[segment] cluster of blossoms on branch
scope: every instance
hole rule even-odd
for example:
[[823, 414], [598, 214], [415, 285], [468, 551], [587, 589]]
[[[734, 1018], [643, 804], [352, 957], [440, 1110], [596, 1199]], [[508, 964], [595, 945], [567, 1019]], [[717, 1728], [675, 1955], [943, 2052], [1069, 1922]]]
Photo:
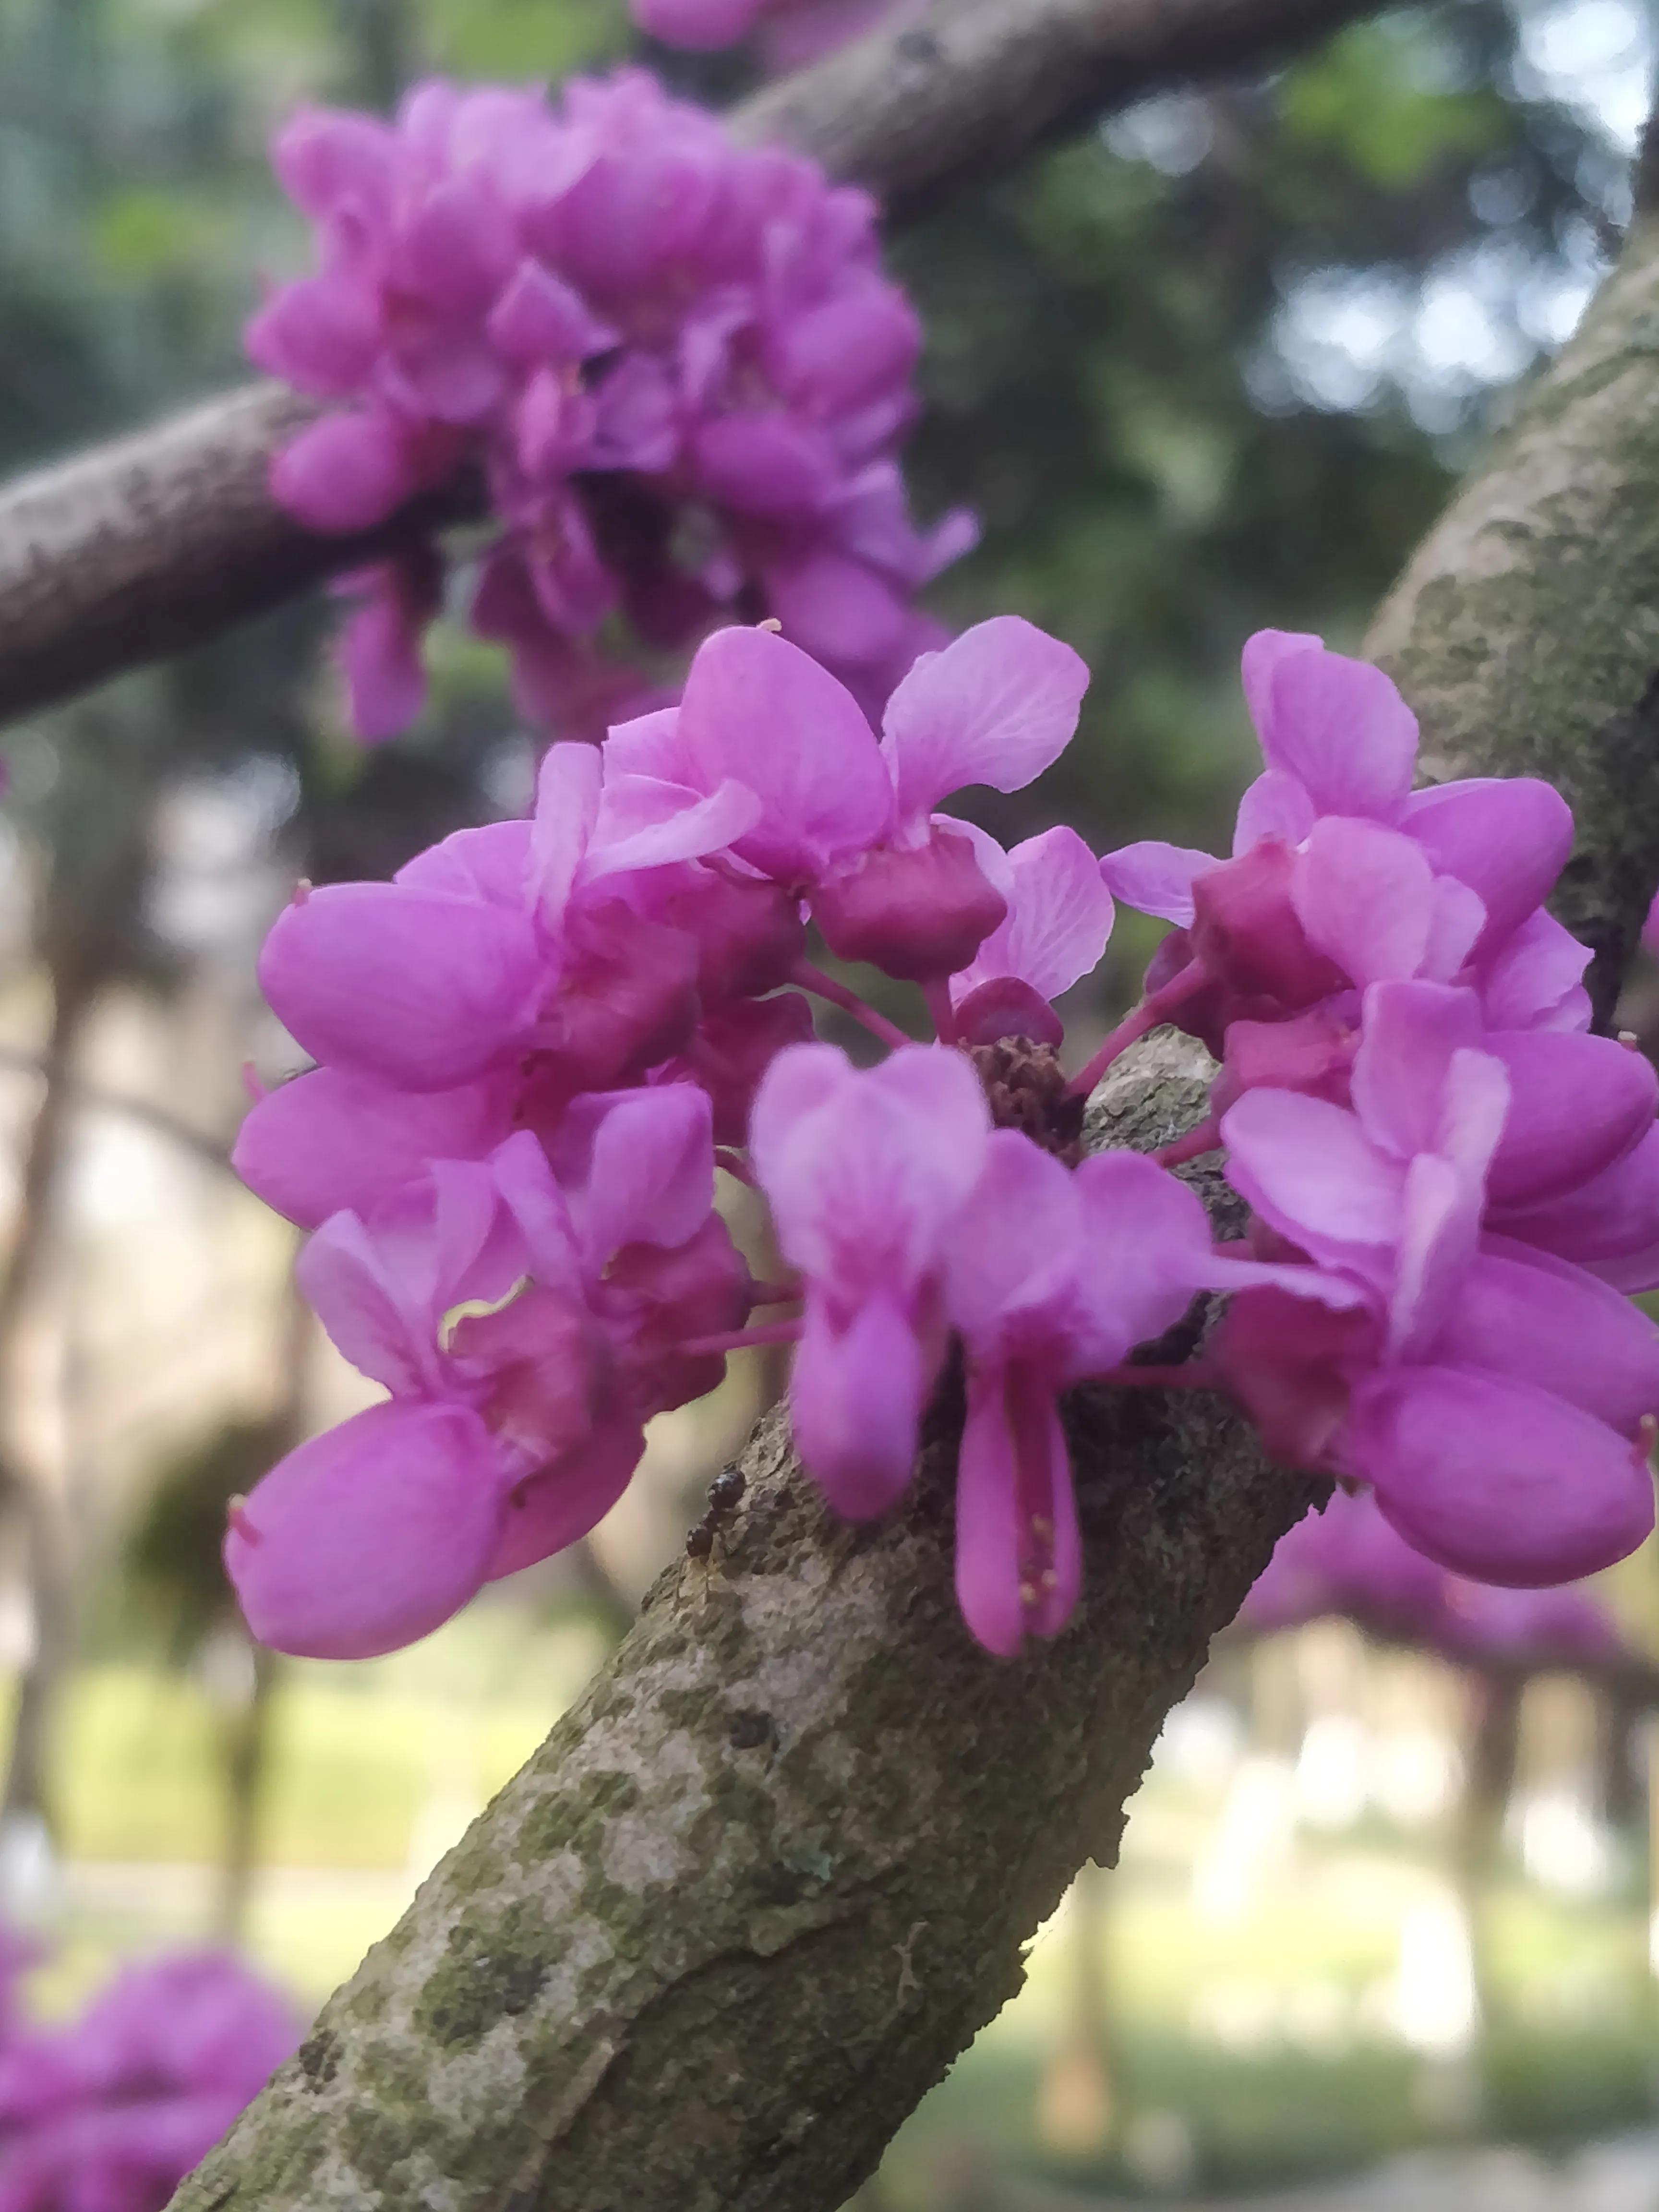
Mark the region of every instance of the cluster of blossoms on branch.
[[1338, 1488], [1322, 1510], [1310, 1513], [1282, 1538], [1237, 1617], [1239, 1629], [1264, 1637], [1329, 1616], [1346, 1618], [1380, 1641], [1417, 1648], [1468, 1667], [1532, 1671], [1614, 1667], [1634, 1657], [1611, 1613], [1590, 1590], [1578, 1588], [1514, 1589], [1492, 1586], [1450, 1573], [1412, 1548], [1382, 1516], [1371, 1495]]
[[178, 1954], [124, 1968], [73, 2022], [54, 2029], [26, 2025], [16, 2001], [16, 1982], [35, 1957], [33, 1947], [0, 1924], [0, 2212], [161, 2212], [180, 2182], [222, 2136], [297, 2043], [297, 2024], [284, 1997], [232, 1955], [216, 1952]]
[[1253, 1209], [1252, 1242], [1262, 1254], [1290, 1254], [1355, 1300], [1317, 1312], [1268, 1291], [1234, 1302], [1212, 1349], [1216, 1366], [1281, 1462], [1368, 1482], [1389, 1520], [1412, 1544], [1453, 1571], [1513, 1586], [1573, 1580], [1632, 1549], [1653, 1522], [1648, 1451], [1659, 1399], [1659, 1333], [1620, 1295], [1659, 1283], [1659, 1091], [1650, 1063], [1617, 1041], [1590, 1036], [1583, 975], [1589, 957], [1542, 905], [1571, 848], [1572, 818], [1559, 794], [1536, 779], [1473, 780], [1413, 791], [1416, 722], [1382, 672], [1327, 653], [1313, 637], [1264, 632], [1246, 648], [1244, 682], [1267, 764], [1241, 804], [1231, 860], [1149, 844], [1110, 855], [1104, 873], [1118, 895], [1174, 921], [1122, 1036], [1167, 1019], [1199, 1036], [1222, 1062], [1212, 1117], [1187, 1146], [1224, 1146], [1228, 1177]]
[[[718, 623], [772, 617], [875, 709], [936, 629], [912, 605], [917, 588], [974, 542], [971, 518], [955, 513], [927, 534], [913, 526], [896, 450], [913, 416], [920, 326], [908, 300], [881, 272], [873, 202], [786, 150], [738, 149], [716, 119], [634, 72], [565, 84], [555, 106], [540, 90], [417, 86], [393, 119], [304, 108], [280, 132], [274, 155], [283, 185], [317, 230], [319, 273], [276, 289], [249, 328], [248, 348], [259, 366], [336, 408], [296, 435], [273, 465], [274, 495], [299, 520], [322, 532], [362, 532], [467, 467], [482, 477], [495, 530], [482, 557], [470, 610], [473, 629], [510, 647], [520, 708], [539, 727], [591, 737], [650, 700], [638, 653], [678, 653]], [[347, 580], [358, 605], [342, 643], [357, 731], [375, 740], [407, 726], [425, 696], [421, 640], [445, 592], [435, 537]], [[626, 624], [633, 661], [605, 653], [605, 625]]]
[[[842, 684], [767, 627], [719, 630], [695, 657], [681, 702], [545, 756], [532, 819], [457, 833], [385, 883], [303, 888], [271, 932], [260, 970], [270, 1005], [318, 1066], [258, 1103], [238, 1141], [244, 1178], [311, 1235], [300, 1279], [337, 1346], [389, 1398], [293, 1454], [234, 1509], [226, 1557], [253, 1632], [284, 1650], [338, 1657], [381, 1652], [436, 1627], [482, 1585], [570, 1544], [609, 1509], [640, 1461], [647, 1420], [711, 1389], [740, 1345], [793, 1342], [792, 1413], [805, 1463], [840, 1510], [878, 1514], [909, 1482], [922, 1414], [957, 1347], [967, 1397], [957, 1511], [957, 1589], [969, 1626], [994, 1652], [1060, 1630], [1079, 1596], [1082, 1554], [1059, 1397], [1084, 1380], [1222, 1383], [1289, 1463], [1369, 1482], [1393, 1527], [1445, 1568], [1513, 1585], [1570, 1580], [1631, 1550], [1653, 1519], [1645, 1449], [1659, 1399], [1659, 1334], [1619, 1292], [1659, 1279], [1655, 1076], [1637, 1054], [1585, 1033], [1584, 953], [1541, 908], [1571, 838], [1560, 798], [1527, 780], [1411, 791], [1416, 726], [1386, 678], [1306, 638], [1263, 633], [1248, 649], [1245, 677], [1269, 765], [1244, 801], [1234, 860], [1139, 847], [1099, 860], [1063, 826], [1008, 851], [939, 805], [966, 786], [1020, 789], [1054, 762], [1073, 734], [1087, 672], [1065, 645], [1004, 617], [919, 659], [891, 695], [878, 737]], [[1079, 1159], [1084, 1100], [1115, 1054], [1162, 1020], [1193, 1027], [1221, 1060], [1212, 1120], [1159, 1161], [1119, 1151]], [[1086, 1066], [1067, 1076], [1055, 999], [1099, 963], [1116, 890], [1176, 919], [1139, 1006]], [[809, 957], [809, 922], [832, 952], [916, 987], [937, 1042], [918, 1045]], [[715, 1207], [717, 1165], [764, 1192], [788, 1274], [754, 1281]], [[1217, 1249], [1200, 1202], [1170, 1164], [1216, 1146], [1251, 1213], [1248, 1239]], [[1201, 1291], [1232, 1294], [1203, 1357], [1171, 1369], [1124, 1363], [1182, 1319]], [[890, 1052], [867, 1069], [813, 1038], [810, 994], [852, 1011]]]

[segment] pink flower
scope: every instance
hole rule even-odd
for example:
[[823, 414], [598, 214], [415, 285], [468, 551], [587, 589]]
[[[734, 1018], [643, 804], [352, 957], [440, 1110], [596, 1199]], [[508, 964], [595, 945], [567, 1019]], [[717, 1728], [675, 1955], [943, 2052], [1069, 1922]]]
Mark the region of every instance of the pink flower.
[[717, 631], [695, 657], [678, 713], [648, 717], [616, 734], [611, 757], [632, 773], [710, 793], [733, 781], [757, 794], [758, 820], [730, 846], [736, 860], [805, 896], [831, 948], [848, 958], [871, 960], [899, 978], [928, 981], [963, 968], [1006, 912], [1006, 900], [981, 868], [975, 833], [933, 811], [947, 793], [976, 782], [1007, 791], [1023, 787], [1057, 757], [1073, 733], [1088, 671], [1072, 650], [1014, 617], [981, 623], [939, 653], [921, 658], [891, 696], [879, 746], [852, 695], [792, 644], [762, 629]]
[[1267, 766], [1242, 800], [1231, 861], [1158, 843], [1128, 847], [1102, 861], [1103, 876], [1116, 896], [1177, 924], [1148, 975], [1149, 1006], [1200, 1035], [1219, 1058], [1233, 1022], [1282, 1020], [1376, 982], [1413, 979], [1463, 982], [1488, 996], [1494, 1026], [1585, 1028], [1589, 1006], [1577, 980], [1589, 956], [1540, 909], [1571, 847], [1571, 816], [1556, 791], [1534, 779], [1477, 780], [1412, 792], [1418, 726], [1391, 683], [1377, 668], [1326, 651], [1316, 638], [1264, 631], [1245, 647], [1243, 681]]
[[[920, 327], [907, 300], [880, 273], [872, 203], [778, 149], [738, 149], [715, 119], [631, 71], [603, 83], [571, 82], [556, 108], [537, 93], [418, 86], [391, 123], [305, 108], [281, 132], [274, 152], [281, 180], [317, 228], [318, 273], [275, 291], [248, 328], [249, 351], [270, 373], [343, 408], [300, 432], [274, 464], [275, 495], [313, 529], [363, 531], [470, 462], [485, 480], [499, 532], [484, 556], [474, 626], [512, 647], [520, 703], [571, 734], [603, 733], [586, 694], [627, 679], [591, 645], [597, 627], [617, 611], [653, 653], [687, 647], [740, 601], [763, 600], [792, 635], [878, 705], [928, 638], [911, 604], [920, 586], [973, 540], [966, 517], [920, 533], [911, 522], [894, 451], [912, 416]], [[404, 726], [421, 702], [420, 636], [438, 601], [380, 580], [345, 653], [359, 727], [368, 736]]]
[[21, 2029], [0, 2047], [0, 2212], [154, 2212], [228, 2130], [297, 2042], [297, 2024], [289, 2004], [270, 1985], [228, 1954], [182, 1954], [123, 1970], [70, 2027], [46, 2031]]
[[967, 1414], [958, 1465], [957, 1588], [964, 1618], [977, 1639], [992, 1651], [1012, 1656], [1028, 1633], [1051, 1637], [1069, 1620], [1081, 1585], [1081, 1552], [1070, 1465], [1058, 1407], [1059, 1394], [1088, 1377], [1109, 1375], [1133, 1349], [1179, 1321], [1199, 1291], [1271, 1284], [1341, 1306], [1354, 1294], [1307, 1271], [1259, 1262], [1216, 1249], [1198, 1196], [1147, 1158], [1127, 1152], [1096, 1155], [1072, 1173], [1015, 1130], [993, 1134], [977, 1187], [957, 1216], [947, 1259], [945, 1310], [962, 1339], [967, 1370]]
[[1337, 1491], [1322, 1511], [1310, 1512], [1283, 1537], [1240, 1611], [1239, 1623], [1260, 1635], [1297, 1626], [1328, 1613], [1347, 1617], [1382, 1639], [1414, 1644], [1453, 1660], [1543, 1668], [1618, 1661], [1626, 1648], [1613, 1619], [1589, 1589], [1514, 1590], [1473, 1582], [1437, 1566], [1408, 1544], [1383, 1516], [1372, 1496]]
[[550, 1158], [527, 1130], [510, 1137], [484, 1162], [443, 1161], [374, 1225], [351, 1212], [336, 1213], [313, 1237], [300, 1262], [301, 1285], [342, 1352], [392, 1396], [289, 1455], [233, 1513], [226, 1562], [253, 1632], [275, 1647], [314, 1656], [362, 1656], [398, 1647], [440, 1626], [488, 1580], [569, 1544], [609, 1510], [638, 1462], [644, 1419], [717, 1382], [720, 1360], [679, 1354], [681, 1342], [730, 1328], [748, 1312], [747, 1275], [714, 1218], [708, 1101], [687, 1085], [584, 1099], [563, 1118]]
[[910, 1047], [861, 1073], [831, 1046], [796, 1045], [780, 1053], [759, 1086], [750, 1143], [757, 1175], [770, 1204], [782, 1254], [805, 1278], [805, 1315], [791, 1382], [791, 1412], [803, 1458], [838, 1510], [860, 1518], [885, 1510], [911, 1479], [919, 1422], [947, 1346], [942, 1281], [946, 1238], [979, 1176], [990, 1132], [985, 1097], [968, 1061], [952, 1050]]
[[1094, 855], [1075, 832], [1062, 825], [1014, 847], [1006, 858], [1006, 918], [982, 941], [968, 967], [950, 976], [950, 994], [960, 1036], [972, 1044], [1016, 1034], [1058, 1048], [1064, 1030], [1050, 1003], [1098, 965], [1114, 924], [1114, 904]]
[[730, 781], [704, 797], [645, 777], [607, 776], [593, 748], [556, 745], [542, 763], [535, 820], [459, 832], [400, 871], [394, 883], [326, 885], [289, 907], [273, 927], [261, 957], [260, 978], [271, 1006], [302, 1046], [326, 1062], [412, 1091], [452, 1091], [529, 1054], [555, 1057], [568, 1089], [600, 1086], [669, 1055], [696, 1020], [696, 945], [684, 933], [656, 923], [627, 902], [626, 878], [722, 848], [753, 818], [757, 801]]
[[1230, 1177], [1273, 1237], [1364, 1292], [1367, 1316], [1310, 1316], [1269, 1294], [1238, 1299], [1219, 1334], [1221, 1367], [1279, 1456], [1373, 1483], [1384, 1516], [1431, 1559], [1477, 1579], [1521, 1585], [1572, 1579], [1626, 1554], [1651, 1526], [1654, 1501], [1644, 1456], [1648, 1417], [1659, 1412], [1659, 1331], [1589, 1275], [1482, 1231], [1491, 1191], [1551, 1185], [1557, 1164], [1629, 1152], [1636, 1134], [1623, 1106], [1538, 1085], [1535, 1052], [1601, 1042], [1539, 1033], [1498, 1042], [1524, 1049], [1495, 1055], [1471, 994], [1422, 984], [1373, 986], [1352, 1072], [1351, 1110], [1319, 1097], [1250, 1090], [1222, 1118]]

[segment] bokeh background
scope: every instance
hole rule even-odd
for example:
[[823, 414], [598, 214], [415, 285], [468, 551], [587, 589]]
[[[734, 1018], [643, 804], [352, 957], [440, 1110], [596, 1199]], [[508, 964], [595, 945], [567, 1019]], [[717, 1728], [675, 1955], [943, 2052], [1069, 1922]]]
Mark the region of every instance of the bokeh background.
[[[289, 1291], [294, 1236], [240, 1190], [225, 1165], [249, 1066], [270, 1081], [297, 1064], [256, 994], [254, 951], [295, 877], [382, 876], [448, 829], [523, 809], [535, 760], [490, 647], [442, 635], [432, 706], [411, 737], [371, 754], [349, 739], [319, 600], [9, 730], [0, 853], [0, 1912], [48, 1931], [57, 1947], [32, 1996], [42, 2013], [70, 2009], [120, 1954], [216, 1932], [238, 1940], [310, 2004], [343, 1978], [602, 1657], [776, 1378], [749, 1358], [713, 1399], [658, 1423], [643, 1478], [585, 1547], [503, 1587], [414, 1650], [351, 1668], [271, 1661], [242, 1636], [216, 1565], [224, 1504], [293, 1442], [366, 1401]], [[1050, 776], [981, 817], [1006, 840], [1069, 820], [1101, 848], [1151, 833], [1205, 846], [1224, 836], [1251, 750], [1235, 672], [1243, 637], [1266, 623], [1355, 645], [1373, 605], [1532, 369], [1568, 337], [1628, 217], [1627, 167], [1654, 80], [1659, 29], [1643, 0], [1474, 0], [1379, 15], [1270, 77], [1155, 99], [907, 226], [890, 250], [929, 331], [912, 480], [924, 515], [966, 500], [984, 517], [984, 542], [935, 592], [948, 620], [1015, 610], [1069, 638], [1095, 671], [1081, 739]], [[1531, 1680], [1494, 1760], [1487, 1686], [1425, 1655], [1379, 1651], [1331, 1621], [1262, 1644], [1224, 1647], [1166, 1730], [1111, 1875], [1090, 1871], [1032, 1947], [1030, 1987], [916, 2115], [861, 2203], [897, 2212], [1015, 2212], [1308, 2183], [1406, 2157], [1342, 2204], [1652, 2207], [1658, 2178], [1659, 2008], [1650, 1952], [1647, 1675]], [[631, 35], [613, 0], [0, 0], [0, 471], [13, 471], [233, 381], [260, 281], [297, 271], [306, 244], [265, 164], [270, 128], [301, 97], [386, 106], [421, 72], [541, 78], [622, 58]], [[1081, 1037], [1129, 1000], [1155, 932], [1130, 917], [1071, 1013]], [[1606, 1593], [1634, 1648], [1659, 1658], [1659, 1568], [1638, 1556]], [[656, 55], [672, 82], [724, 96], [738, 76]]]

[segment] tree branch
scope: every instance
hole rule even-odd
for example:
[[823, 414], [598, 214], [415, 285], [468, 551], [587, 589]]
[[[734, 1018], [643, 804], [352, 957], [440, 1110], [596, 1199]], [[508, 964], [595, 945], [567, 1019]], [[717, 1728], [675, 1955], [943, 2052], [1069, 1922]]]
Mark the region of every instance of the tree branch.
[[[274, 505], [266, 485], [271, 454], [315, 410], [280, 386], [253, 385], [0, 489], [0, 721], [34, 710], [136, 665], [204, 641], [236, 623], [410, 540], [419, 531], [480, 511], [476, 484], [416, 503], [368, 537], [322, 537], [304, 530]], [[775, 138], [817, 155], [833, 174], [868, 185], [902, 207], [972, 170], [1010, 161], [1040, 138], [1162, 86], [1265, 61], [1376, 9], [1377, 0], [938, 0], [921, 21], [870, 38], [736, 110], [732, 128], [748, 143]]]
[[1561, 919], [1597, 953], [1589, 982], [1605, 1027], [1659, 878], [1659, 216], [1635, 223], [1620, 260], [1570, 345], [1527, 395], [1487, 467], [1467, 484], [1417, 553], [1376, 618], [1365, 649], [1391, 671], [1423, 722], [1426, 775], [1533, 773], [1555, 782], [1574, 806], [1579, 842], [1553, 905]]
[[[612, 2212], [627, 2203], [689, 2212], [832, 2212], [872, 2168], [902, 2117], [1022, 1980], [1021, 1946], [1088, 1852], [1110, 1855], [1158, 1727], [1310, 1488], [1267, 1467], [1241, 1425], [1213, 1399], [1080, 1393], [1070, 1419], [1089, 1567], [1087, 1604], [1066, 1636], [1015, 1664], [986, 1656], [960, 1623], [951, 1567], [955, 1418], [943, 1414], [906, 1507], [876, 1527], [842, 1524], [823, 1509], [775, 1413], [763, 1422], [742, 1460], [749, 1487], [721, 1551], [663, 1577], [616, 1657], [324, 2014], [299, 2057], [176, 2200], [179, 2212], [444, 2203], [447, 2212]], [[1092, 1116], [1096, 1140], [1165, 1141], [1201, 1110], [1209, 1067], [1200, 1048], [1164, 1032], [1107, 1082]]]

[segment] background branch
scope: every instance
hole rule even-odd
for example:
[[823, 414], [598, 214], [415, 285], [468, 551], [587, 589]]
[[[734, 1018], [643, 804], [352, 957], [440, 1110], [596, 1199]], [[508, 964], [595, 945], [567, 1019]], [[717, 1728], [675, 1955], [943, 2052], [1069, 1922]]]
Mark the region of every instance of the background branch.
[[[315, 409], [279, 386], [254, 385], [0, 489], [0, 720], [35, 710], [133, 666], [195, 645], [432, 527], [480, 511], [479, 489], [468, 483], [411, 505], [373, 534], [325, 538], [301, 528], [273, 504], [266, 483], [271, 453]], [[902, 207], [974, 170], [1007, 161], [1040, 138], [1163, 86], [1266, 60], [1374, 10], [1378, 0], [937, 0], [921, 21], [872, 38], [763, 94], [735, 112], [732, 127], [749, 143], [777, 138], [817, 156], [834, 175], [866, 183]]]

